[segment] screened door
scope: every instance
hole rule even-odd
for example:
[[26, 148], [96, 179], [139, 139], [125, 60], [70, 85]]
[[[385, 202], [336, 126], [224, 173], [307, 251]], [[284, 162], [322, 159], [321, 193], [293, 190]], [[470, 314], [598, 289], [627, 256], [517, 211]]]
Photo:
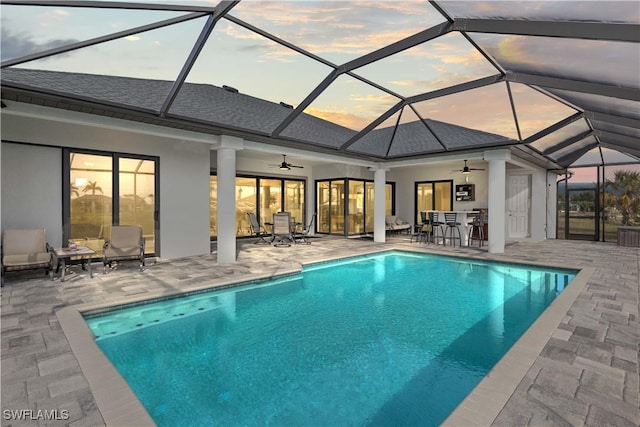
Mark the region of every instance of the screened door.
[[568, 201], [569, 205], [568, 214], [568, 238], [578, 240], [598, 240], [598, 234], [597, 213], [596, 205], [597, 193], [596, 189], [568, 189]]

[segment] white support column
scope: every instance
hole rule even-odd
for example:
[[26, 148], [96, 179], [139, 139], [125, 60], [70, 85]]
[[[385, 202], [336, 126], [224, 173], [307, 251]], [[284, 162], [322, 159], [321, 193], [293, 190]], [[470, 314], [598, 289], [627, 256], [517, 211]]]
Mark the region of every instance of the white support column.
[[386, 240], [385, 220], [386, 202], [386, 193], [385, 189], [386, 181], [386, 169], [375, 169], [374, 172], [374, 241], [384, 243]]
[[236, 214], [235, 191], [236, 161], [236, 151], [242, 148], [243, 139], [224, 135], [221, 138], [221, 144], [217, 151], [217, 264], [232, 263], [236, 263]]
[[549, 239], [556, 239], [557, 237], [556, 233], [557, 223], [557, 207], [558, 203], [557, 198], [557, 181], [558, 177], [556, 173], [552, 172], [547, 172], [546, 177], [546, 223], [547, 221], [546, 230], [546, 237]]
[[504, 253], [506, 230], [506, 161], [511, 159], [510, 151], [503, 149], [499, 150], [484, 151], [484, 159], [489, 162], [488, 171], [488, 215], [489, 219], [488, 228], [488, 249], [489, 253]]
[[531, 179], [531, 204], [530, 211], [531, 237], [532, 241], [537, 242], [542, 241], [546, 239], [546, 229], [547, 225], [546, 210], [547, 199], [546, 180], [546, 171], [541, 169], [536, 169], [532, 172]]

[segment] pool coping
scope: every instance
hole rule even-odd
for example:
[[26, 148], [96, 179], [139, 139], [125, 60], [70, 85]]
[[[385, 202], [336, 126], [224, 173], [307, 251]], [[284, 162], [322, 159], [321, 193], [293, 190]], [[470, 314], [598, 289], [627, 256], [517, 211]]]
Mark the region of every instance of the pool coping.
[[[373, 249], [356, 254], [354, 258], [383, 252], [396, 251], [426, 253], [440, 256], [497, 262], [540, 267], [567, 269], [579, 271], [574, 279], [536, 320], [533, 324], [446, 419], [442, 425], [451, 426], [487, 426], [493, 422], [535, 361], [594, 272], [596, 268], [563, 266], [521, 260], [475, 257], [469, 254], [444, 254], [427, 250], [413, 250], [402, 246]], [[235, 278], [219, 282], [214, 285], [197, 285], [179, 290], [155, 292], [151, 294], [123, 299], [116, 303], [84, 304], [65, 307], [56, 312], [56, 316], [94, 396], [98, 408], [107, 426], [134, 425], [152, 426], [156, 424], [125, 380], [99, 348], [92, 332], [83, 317], [83, 313], [93, 313], [158, 299], [169, 298], [202, 291], [223, 289], [300, 273], [303, 267], [346, 258], [328, 256], [291, 269], [279, 271], [277, 275], [270, 274], [256, 275], [249, 280]]]

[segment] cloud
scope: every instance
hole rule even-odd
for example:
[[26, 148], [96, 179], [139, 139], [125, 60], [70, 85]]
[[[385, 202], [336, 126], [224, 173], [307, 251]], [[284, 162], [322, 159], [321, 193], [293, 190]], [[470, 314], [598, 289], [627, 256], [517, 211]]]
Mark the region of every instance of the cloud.
[[350, 101], [370, 103], [384, 103], [390, 106], [398, 102], [400, 100], [393, 96], [388, 94], [378, 95], [374, 95], [368, 94], [370, 95], [353, 95], [349, 97]]
[[[20, 57], [73, 43], [80, 41], [76, 39], [55, 39], [42, 43], [35, 42], [30, 36], [25, 33], [15, 34], [3, 24], [1, 31], [1, 42], [0, 47], [2, 60], [14, 59]], [[58, 59], [61, 54], [54, 56]], [[63, 55], [69, 55], [72, 53], [67, 53]]]
[[141, 39], [142, 38], [136, 35], [131, 35], [124, 38], [129, 41], [137, 41]]
[[55, 10], [49, 11], [42, 13], [37, 16], [37, 21], [39, 26], [47, 28], [50, 27], [56, 27], [62, 24], [71, 16], [69, 12], [64, 10], [57, 9]]
[[232, 14], [305, 49], [315, 54], [337, 53], [352, 56], [365, 54], [423, 30], [429, 25], [424, 20], [430, 9], [424, 2], [343, 2], [339, 1], [319, 3], [300, 1], [293, 7], [288, 3], [265, 2], [247, 2], [238, 6], [232, 10]]
[[359, 116], [350, 112], [342, 110], [325, 110], [309, 107], [304, 112], [317, 117], [343, 126], [355, 130], [360, 130], [370, 123], [372, 119]]

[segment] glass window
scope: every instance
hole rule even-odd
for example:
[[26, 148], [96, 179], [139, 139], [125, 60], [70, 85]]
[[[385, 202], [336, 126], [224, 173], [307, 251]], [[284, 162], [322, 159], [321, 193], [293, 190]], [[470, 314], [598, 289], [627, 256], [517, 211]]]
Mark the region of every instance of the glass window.
[[415, 214], [415, 223], [421, 223], [421, 217], [420, 212], [434, 209], [433, 196], [433, 183], [418, 183], [416, 186], [416, 190], [417, 210]]
[[426, 182], [416, 182], [416, 213], [415, 222], [418, 223], [421, 221], [420, 211], [436, 210], [441, 211], [449, 211], [453, 209], [453, 199], [452, 195], [453, 189], [453, 181], [430, 181]]
[[136, 158], [123, 155], [74, 152], [67, 151], [69, 160], [68, 183], [69, 199], [65, 203], [65, 222], [70, 226], [64, 232], [64, 238], [90, 248], [100, 255], [105, 241], [110, 237], [112, 224], [129, 225], [133, 224], [142, 226], [145, 241], [145, 254], [154, 254], [157, 228], [155, 213], [157, 209], [156, 168], [157, 161], [151, 158]]
[[[249, 219], [247, 214], [251, 212], [256, 213], [257, 211], [257, 182], [256, 178], [247, 178], [237, 177], [236, 180], [236, 236], [247, 236], [251, 234], [250, 228]], [[263, 224], [265, 220], [261, 220], [260, 223]], [[272, 218], [267, 221], [271, 222]]]
[[[365, 182], [365, 203], [366, 207], [365, 218], [365, 233], [374, 233], [374, 203], [375, 197], [374, 190], [374, 186], [373, 182]], [[387, 193], [387, 187], [391, 186], [387, 184], [385, 187], [385, 193]]]
[[344, 180], [331, 182], [330, 201], [331, 201], [330, 208], [330, 227], [331, 233], [343, 234], [345, 231], [344, 221], [345, 211], [345, 184]]
[[210, 237], [217, 236], [217, 176], [213, 175], [210, 178]]
[[[273, 222], [273, 214], [282, 211], [281, 206], [281, 192], [282, 180], [272, 179], [260, 179], [260, 214], [259, 216], [261, 224], [268, 222]], [[293, 218], [294, 222], [297, 219]]]
[[438, 182], [434, 183], [435, 193], [435, 209], [444, 211], [445, 210], [453, 210], [453, 199], [452, 195], [453, 191], [453, 181], [447, 181], [445, 182]]
[[290, 212], [291, 214], [292, 221], [306, 224], [305, 211], [304, 209], [305, 205], [305, 195], [304, 182], [300, 181], [284, 181], [285, 190], [284, 211]]
[[329, 226], [330, 188], [330, 181], [322, 181], [317, 183], [317, 222], [318, 232], [325, 233], [329, 233]]
[[113, 189], [112, 185], [113, 177], [112, 157], [108, 155], [84, 154], [71, 152], [70, 157], [70, 232], [68, 238], [83, 246], [87, 246], [100, 254], [105, 240], [110, 237], [110, 228], [112, 223]]
[[155, 203], [155, 162], [151, 160], [128, 158], [119, 158], [119, 225], [141, 225], [145, 241], [145, 252], [150, 253], [154, 251], [155, 243], [155, 223], [154, 219]]
[[395, 188], [394, 184], [385, 184], [385, 215], [393, 215], [395, 208], [394, 198], [395, 192]]
[[[374, 232], [374, 183], [370, 181], [342, 179], [316, 182], [317, 200], [317, 231], [321, 233], [344, 234], [361, 234]], [[394, 183], [385, 183], [385, 215], [392, 215], [394, 211], [394, 200], [395, 188]], [[348, 186], [348, 194], [344, 193], [344, 188]], [[345, 228], [344, 221], [345, 216], [347, 220], [347, 225]]]
[[348, 234], [362, 234], [365, 230], [365, 201], [364, 192], [365, 182], [363, 181], [349, 180], [349, 186], [347, 214], [348, 220]]
[[[261, 225], [272, 222], [274, 213], [284, 210], [290, 212], [294, 220], [298, 222], [305, 222], [305, 205], [305, 180], [285, 180], [276, 178], [260, 177], [236, 177], [235, 182], [236, 212], [236, 236], [241, 237], [251, 235], [248, 213], [255, 213]], [[210, 227], [211, 237], [217, 236], [217, 177], [213, 174], [210, 178]]]

